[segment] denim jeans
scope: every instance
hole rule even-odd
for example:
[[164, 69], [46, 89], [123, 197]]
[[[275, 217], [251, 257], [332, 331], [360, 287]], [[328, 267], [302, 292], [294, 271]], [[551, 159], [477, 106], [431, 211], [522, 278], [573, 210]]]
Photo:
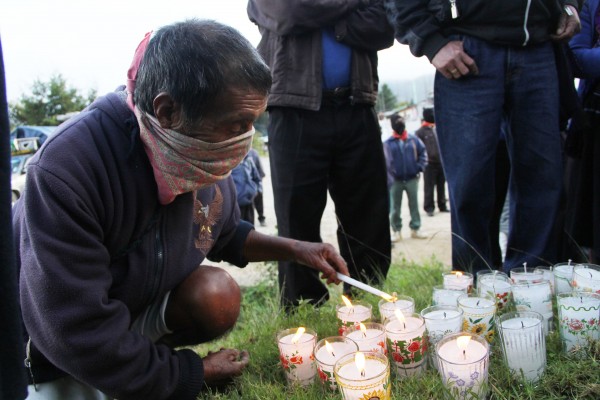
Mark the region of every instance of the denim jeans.
[[551, 231], [558, 208], [562, 182], [561, 146], [559, 133], [557, 73], [552, 45], [548, 43], [521, 48], [496, 45], [470, 37], [463, 37], [464, 50], [477, 62], [479, 74], [450, 81], [437, 72], [435, 80], [435, 116], [442, 160], [448, 184], [451, 209], [453, 268], [476, 271], [491, 267], [491, 244], [488, 229], [494, 206], [495, 156], [501, 124], [504, 118], [510, 128], [506, 138], [511, 165], [509, 190], [510, 196], [510, 228], [507, 253], [504, 265], [505, 272], [526, 262], [531, 266], [556, 262], [554, 253], [556, 248], [551, 241]]
[[411, 218], [409, 225], [411, 230], [419, 230], [421, 225], [418, 203], [418, 189], [419, 177], [417, 177], [408, 181], [394, 181], [390, 189], [390, 203], [391, 205], [390, 220], [391, 227], [394, 232], [400, 231], [402, 227], [401, 209], [403, 192], [406, 191], [408, 200], [408, 204]]

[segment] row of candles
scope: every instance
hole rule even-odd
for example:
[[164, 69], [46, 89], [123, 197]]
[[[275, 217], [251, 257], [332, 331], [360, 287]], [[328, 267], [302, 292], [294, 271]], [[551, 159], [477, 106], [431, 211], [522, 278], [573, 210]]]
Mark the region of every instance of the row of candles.
[[[600, 340], [600, 266], [579, 264], [573, 266], [570, 262], [548, 267], [516, 268], [508, 275], [498, 271], [481, 272], [477, 274], [477, 290], [473, 291], [474, 275], [455, 271], [444, 273], [443, 284], [433, 290], [432, 305], [415, 314], [414, 300], [407, 296], [390, 295], [344, 276], [345, 281], [383, 297], [379, 304], [380, 322], [371, 322], [372, 305], [364, 302], [351, 302], [343, 296], [344, 303], [336, 306], [337, 316], [340, 322], [339, 335], [319, 340], [316, 332], [302, 327], [284, 330], [277, 335], [280, 357], [288, 381], [305, 385], [312, 383], [317, 374], [325, 386], [333, 390], [340, 390], [345, 400], [372, 398], [390, 399], [391, 388], [390, 373], [391, 366], [399, 379], [420, 374], [430, 365], [437, 370], [449, 393], [456, 399], [486, 398], [490, 345], [497, 329], [505, 361], [512, 371], [530, 381], [536, 382], [545, 371], [546, 359], [545, 335], [552, 329], [552, 293], [556, 293], [561, 338], [566, 351], [580, 348], [590, 340]], [[512, 298], [516, 311], [506, 311]]]

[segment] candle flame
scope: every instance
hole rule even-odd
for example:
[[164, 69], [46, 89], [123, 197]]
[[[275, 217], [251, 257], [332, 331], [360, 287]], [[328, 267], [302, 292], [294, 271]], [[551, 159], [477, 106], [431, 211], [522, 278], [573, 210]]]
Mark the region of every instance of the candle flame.
[[353, 306], [351, 302], [346, 296], [343, 295], [341, 296], [343, 301], [347, 307], [352, 308], [353, 308]]
[[366, 360], [364, 354], [361, 352], [356, 352], [355, 357], [355, 361], [356, 367], [360, 373], [364, 376]]
[[471, 339], [471, 336], [461, 336], [456, 339], [458, 348], [464, 352], [468, 346], [469, 343]]
[[360, 329], [364, 336], [366, 336], [367, 329], [365, 325], [361, 322], [359, 325]]
[[333, 352], [333, 348], [330, 343], [326, 340], [325, 343], [326, 350], [331, 354], [334, 355]]
[[406, 321], [404, 315], [401, 310], [397, 308], [397, 309], [394, 310], [394, 314], [399, 322], [404, 324]]
[[292, 344], [296, 344], [299, 340], [302, 335], [305, 331], [306, 329], [303, 327], [299, 327], [296, 333], [293, 337], [292, 340]]
[[461, 271], [457, 271], [455, 274], [458, 278], [462, 277], [463, 273]]
[[387, 293], [383, 293], [381, 296], [383, 299], [389, 302], [394, 302], [396, 301], [396, 297], [388, 294]]

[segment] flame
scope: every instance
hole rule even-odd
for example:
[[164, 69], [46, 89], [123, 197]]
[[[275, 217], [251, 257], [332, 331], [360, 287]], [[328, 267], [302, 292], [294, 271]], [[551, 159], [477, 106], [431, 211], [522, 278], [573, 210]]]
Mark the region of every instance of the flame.
[[459, 271], [455, 273], [458, 278], [462, 277], [463, 273], [460, 271]]
[[293, 336], [292, 340], [292, 344], [296, 344], [302, 335], [305, 331], [306, 329], [303, 327], [299, 327], [295, 335]]
[[333, 354], [333, 348], [330, 343], [326, 340], [325, 343], [326, 350], [331, 354]]
[[406, 321], [404, 315], [400, 309], [396, 308], [394, 311], [394, 314], [399, 322], [404, 324]]
[[469, 343], [471, 339], [471, 336], [461, 336], [457, 338], [457, 345], [461, 351], [462, 350], [464, 352], [468, 346]]
[[364, 354], [361, 352], [356, 352], [355, 357], [355, 363], [358, 370], [361, 374], [363, 374], [365, 369], [365, 366], [366, 362]]
[[362, 323], [360, 323], [360, 329], [363, 334], [366, 335], [367, 330], [366, 326]]
[[352, 308], [353, 308], [353, 306], [351, 302], [346, 296], [343, 295], [341, 296], [343, 301], [347, 307]]
[[395, 302], [396, 300], [397, 299], [393, 296], [386, 293], [383, 293], [381, 296], [383, 299], [389, 302]]

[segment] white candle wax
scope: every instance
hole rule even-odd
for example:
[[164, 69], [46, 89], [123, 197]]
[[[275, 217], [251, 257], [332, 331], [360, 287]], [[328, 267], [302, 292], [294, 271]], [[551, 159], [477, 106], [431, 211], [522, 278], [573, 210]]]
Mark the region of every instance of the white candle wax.
[[600, 293], [600, 270], [596, 269], [600, 267], [593, 265], [578, 265], [574, 267], [573, 276], [573, 282], [574, 290]]
[[550, 285], [548, 281], [543, 281], [538, 283], [521, 283], [513, 285], [512, 290], [516, 311], [534, 311], [540, 313], [544, 318], [543, 328], [545, 335], [552, 329], [551, 324], [553, 320], [552, 299], [552, 295]]
[[447, 386], [452, 393], [452, 397], [456, 399], [485, 399], [488, 372], [489, 354], [488, 347], [478, 341], [472, 336], [464, 350], [458, 347], [457, 337], [463, 336], [460, 332], [442, 339], [436, 347], [438, 356], [439, 369], [443, 384]]
[[365, 362], [364, 373], [364, 377], [358, 369], [355, 363], [349, 363], [345, 365], [340, 368], [339, 373], [342, 376], [346, 379], [355, 380], [362, 380], [371, 379], [383, 373], [386, 369], [386, 365], [377, 359], [366, 359]]
[[445, 288], [442, 286], [434, 286], [433, 291], [432, 305], [444, 305], [457, 306], [457, 299], [462, 295], [467, 293], [467, 289], [461, 289]]
[[558, 264], [554, 266], [555, 288], [555, 293], [557, 294], [569, 292], [572, 290], [571, 285], [573, 274], [573, 265], [569, 264]]
[[295, 338], [296, 334], [291, 334], [283, 337], [279, 339], [279, 340], [281, 344], [285, 344], [301, 346], [306, 343], [311, 341], [314, 339], [314, 335], [308, 333], [304, 333], [299, 336], [297, 340], [294, 341], [294, 336]]
[[365, 306], [360, 304], [356, 304], [351, 307], [347, 306], [340, 306], [337, 311], [337, 317], [341, 320], [345, 322], [362, 322], [371, 318], [371, 309]]
[[332, 348], [332, 352], [328, 351], [326, 347], [324, 346], [317, 350], [315, 356], [317, 360], [320, 364], [324, 364], [328, 365], [332, 367], [338, 359], [347, 354], [357, 351], [357, 347], [353, 346], [348, 343], [340, 342], [333, 342], [329, 344]]
[[596, 340], [600, 340], [600, 328], [598, 323], [600, 315], [600, 294], [571, 292], [558, 295], [557, 300], [561, 338], [566, 351], [570, 351], [575, 348], [585, 346], [590, 339]]
[[473, 283], [473, 275], [465, 272], [461, 273], [453, 272], [443, 274], [443, 288], [464, 289], [470, 291], [472, 287]]
[[316, 340], [316, 333], [308, 331], [297, 336], [297, 330], [288, 329], [279, 333], [278, 338], [278, 345], [280, 354], [280, 358], [289, 382], [297, 382], [303, 385], [308, 385], [312, 382], [316, 374], [316, 364], [313, 358], [313, 351]]
[[[367, 328], [365, 332], [361, 330], [356, 330], [344, 333], [344, 336], [355, 341], [358, 346], [360, 351], [367, 351], [378, 352], [382, 354], [386, 354], [385, 343], [385, 332], [383, 328], [379, 323], [380, 328]], [[372, 325], [376, 325], [373, 322]]]
[[415, 317], [406, 316], [404, 323], [396, 319], [391, 320], [386, 323], [386, 330], [390, 331], [401, 332], [405, 331], [406, 332], [411, 332], [423, 325], [423, 320], [419, 319]]
[[542, 321], [537, 318], [517, 316], [510, 318], [513, 314], [518, 316], [518, 313], [511, 313], [506, 320], [502, 321], [500, 325], [503, 345], [504, 356], [509, 368], [519, 375], [522, 372], [525, 379], [536, 382], [539, 379], [545, 369], [546, 361], [546, 352], [545, 341], [542, 326]]
[[472, 339], [471, 339], [465, 349], [461, 350], [458, 345], [456, 339], [443, 344], [438, 350], [438, 355], [445, 360], [455, 364], [464, 365], [472, 364], [472, 363], [480, 361], [484, 358], [487, 353], [486, 347], [482, 344]]
[[385, 300], [381, 300], [379, 303], [379, 309], [382, 320], [395, 318], [395, 310], [400, 310], [404, 314], [414, 314], [414, 300], [410, 299], [398, 299], [394, 302], [389, 302]]
[[495, 306], [495, 302], [489, 299], [481, 297], [470, 297], [466, 298], [462, 298], [459, 303], [463, 308], [467, 308], [475, 310], [483, 310], [488, 309]]

